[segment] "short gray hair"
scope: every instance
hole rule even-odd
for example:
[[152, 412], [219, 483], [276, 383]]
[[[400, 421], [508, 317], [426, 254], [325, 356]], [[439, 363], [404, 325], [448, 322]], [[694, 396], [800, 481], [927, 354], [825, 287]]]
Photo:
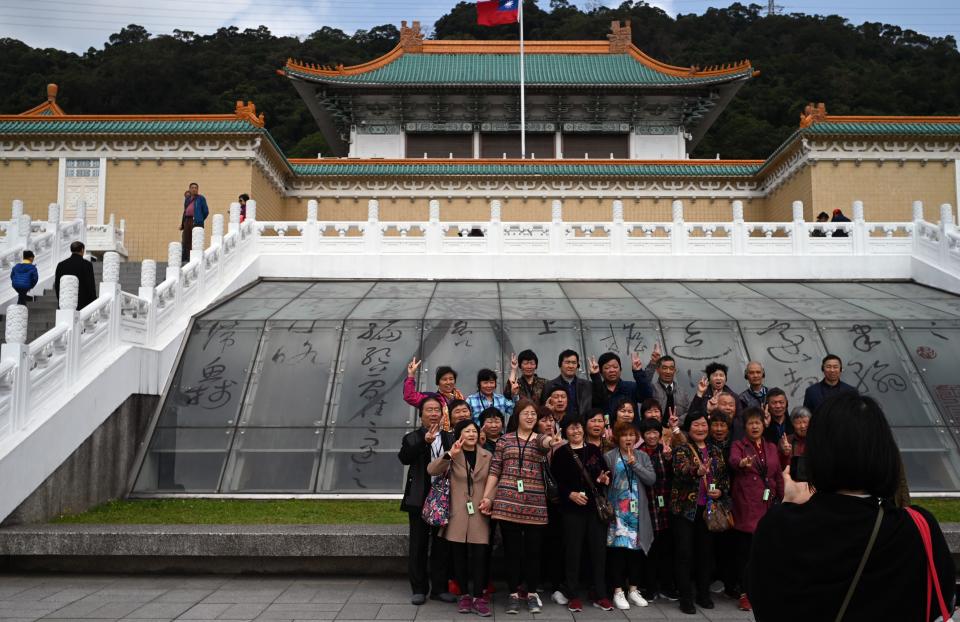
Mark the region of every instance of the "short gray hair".
[[801, 418], [810, 418], [812, 415], [811, 411], [806, 407], [800, 406], [801, 407], [794, 408], [790, 415], [791, 423]]

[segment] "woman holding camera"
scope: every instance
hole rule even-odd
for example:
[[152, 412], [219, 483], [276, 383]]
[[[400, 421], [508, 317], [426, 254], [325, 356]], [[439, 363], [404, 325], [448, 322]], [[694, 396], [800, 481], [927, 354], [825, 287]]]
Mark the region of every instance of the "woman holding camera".
[[804, 458], [809, 483], [796, 482], [790, 476], [793, 465], [784, 473], [785, 492], [783, 505], [772, 507], [756, 527], [748, 571], [747, 591], [757, 622], [783, 622], [817, 620], [936, 620], [953, 612], [956, 569], [946, 542], [935, 518], [922, 508], [898, 508], [892, 501], [902, 478], [899, 450], [885, 416], [875, 400], [854, 394], [841, 394], [823, 403], [810, 421]]

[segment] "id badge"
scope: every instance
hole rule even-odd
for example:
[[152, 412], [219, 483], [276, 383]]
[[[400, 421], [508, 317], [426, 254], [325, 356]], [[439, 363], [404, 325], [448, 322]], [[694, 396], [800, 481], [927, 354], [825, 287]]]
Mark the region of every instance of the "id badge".
[[475, 514], [475, 510], [474, 505], [472, 501], [467, 501], [466, 504], [466, 508], [468, 515], [473, 515]]
[[716, 489], [716, 484], [714, 483], [710, 483], [709, 486], [709, 491], [715, 491]]
[[636, 500], [630, 500], [629, 509], [630, 513], [637, 513], [638, 511], [638, 505]]
[[662, 508], [665, 507], [665, 501], [663, 496], [657, 496], [657, 501], [658, 507]]
[[769, 500], [770, 494], [770, 489], [768, 488], [763, 491], [763, 495], [762, 500], [765, 502]]
[[517, 482], [517, 490], [520, 494], [524, 492], [524, 488], [523, 481], [518, 479]]

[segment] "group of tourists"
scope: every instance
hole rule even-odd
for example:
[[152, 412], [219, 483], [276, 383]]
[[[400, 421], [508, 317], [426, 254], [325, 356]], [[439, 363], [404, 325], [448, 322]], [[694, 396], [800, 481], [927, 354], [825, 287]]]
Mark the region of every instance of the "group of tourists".
[[574, 349], [558, 355], [559, 375], [550, 381], [538, 375], [539, 357], [530, 349], [511, 356], [511, 371], [499, 393], [497, 373], [487, 368], [478, 372], [476, 390], [467, 396], [457, 388], [458, 374], [449, 365], [436, 368], [436, 391], [423, 393], [415, 389], [419, 360], [411, 360], [403, 389], [404, 401], [418, 408], [421, 426], [403, 437], [399, 457], [408, 470], [402, 506], [409, 514], [410, 538], [409, 571], [414, 605], [432, 599], [458, 603], [459, 612], [490, 616], [492, 549], [501, 542], [507, 591], [506, 613], [541, 611], [541, 591], [571, 611], [582, 611], [585, 601], [602, 610], [640, 608], [657, 599], [677, 601], [684, 614], [714, 608], [712, 586], [738, 601], [741, 610], [751, 611], [746, 574], [752, 537], [761, 518], [785, 497], [785, 468], [803, 462], [811, 413], [831, 397], [857, 392], [840, 380], [841, 360], [832, 354], [823, 359], [824, 379], [808, 388], [803, 406], [790, 410], [784, 390], [765, 386], [763, 364], [752, 360], [743, 373], [749, 387], [738, 395], [727, 384], [728, 367], [718, 361], [708, 364], [694, 392], [679, 384], [676, 361], [655, 347], [646, 367], [635, 352], [630, 359], [633, 380], [622, 379], [622, 359], [613, 351], [588, 360], [588, 379], [579, 376], [580, 356]]

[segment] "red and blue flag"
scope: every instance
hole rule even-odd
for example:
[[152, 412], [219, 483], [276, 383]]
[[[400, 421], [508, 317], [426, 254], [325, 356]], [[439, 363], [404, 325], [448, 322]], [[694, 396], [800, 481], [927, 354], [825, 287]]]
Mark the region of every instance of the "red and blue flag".
[[518, 22], [518, 13], [520, 0], [478, 0], [477, 5], [477, 20], [479, 25], [491, 26]]

